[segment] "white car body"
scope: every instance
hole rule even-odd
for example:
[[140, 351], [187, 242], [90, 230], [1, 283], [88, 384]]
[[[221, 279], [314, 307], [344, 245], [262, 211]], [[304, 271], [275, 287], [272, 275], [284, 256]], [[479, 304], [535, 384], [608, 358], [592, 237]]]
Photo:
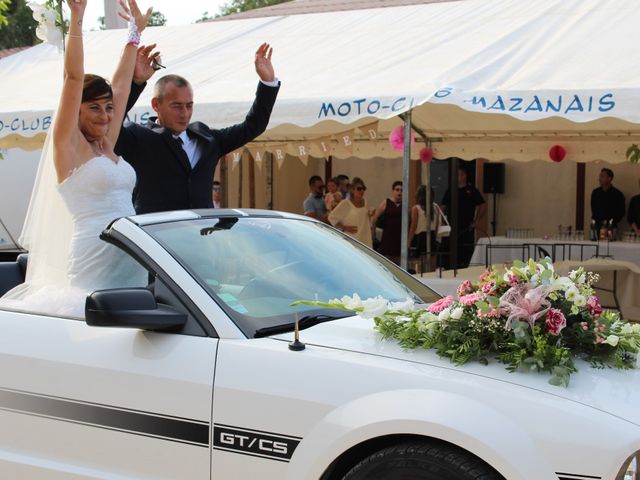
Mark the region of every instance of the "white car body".
[[299, 332], [306, 349], [297, 352], [287, 348], [293, 334], [285, 333], [250, 339], [185, 269], [142, 228], [142, 224], [197, 217], [198, 213], [186, 212], [117, 220], [110, 230], [141, 250], [180, 287], [194, 307], [210, 321], [216, 335], [197, 336], [119, 328], [96, 328], [81, 321], [0, 309], [0, 365], [0, 477], [61, 479], [90, 478], [289, 479], [332, 479], [330, 467], [338, 459], [349, 459], [354, 447], [373, 445], [376, 439], [437, 438], [476, 455], [508, 480], [615, 479], [626, 459], [640, 448], [640, 374], [636, 371], [595, 370], [580, 362], [568, 388], [550, 386], [545, 375], [507, 372], [502, 364], [455, 366], [430, 351], [405, 351], [393, 341], [382, 341], [370, 320], [349, 317], [317, 325]]

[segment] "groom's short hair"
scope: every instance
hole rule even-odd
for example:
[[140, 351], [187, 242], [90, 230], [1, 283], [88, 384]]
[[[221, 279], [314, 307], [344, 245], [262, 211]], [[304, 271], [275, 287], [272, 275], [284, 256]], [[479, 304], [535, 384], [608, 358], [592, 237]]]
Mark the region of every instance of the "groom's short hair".
[[190, 83], [183, 77], [174, 74], [170, 74], [162, 77], [155, 83], [154, 89], [154, 93], [153, 97], [158, 99], [162, 99], [166, 85], [170, 83], [180, 88], [183, 87], [191, 87]]

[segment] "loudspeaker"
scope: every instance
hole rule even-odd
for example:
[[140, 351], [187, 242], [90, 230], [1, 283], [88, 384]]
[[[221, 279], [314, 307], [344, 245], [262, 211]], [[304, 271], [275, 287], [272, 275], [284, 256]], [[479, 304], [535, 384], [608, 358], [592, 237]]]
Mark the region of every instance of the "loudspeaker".
[[505, 187], [505, 163], [485, 163], [483, 173], [483, 193], [494, 193], [503, 194]]

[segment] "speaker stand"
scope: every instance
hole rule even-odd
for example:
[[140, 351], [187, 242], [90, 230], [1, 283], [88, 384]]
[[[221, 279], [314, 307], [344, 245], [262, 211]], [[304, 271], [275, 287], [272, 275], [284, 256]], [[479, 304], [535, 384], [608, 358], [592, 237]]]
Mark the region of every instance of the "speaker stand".
[[493, 217], [491, 222], [492, 230], [492, 236], [495, 237], [496, 235], [496, 224], [497, 198], [497, 193], [493, 191]]

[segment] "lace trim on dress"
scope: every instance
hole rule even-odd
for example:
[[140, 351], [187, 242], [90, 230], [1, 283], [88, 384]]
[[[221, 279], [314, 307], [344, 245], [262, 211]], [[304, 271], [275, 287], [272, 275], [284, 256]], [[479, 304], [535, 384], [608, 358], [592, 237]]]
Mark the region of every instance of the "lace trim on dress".
[[67, 177], [61, 182], [57, 184], [58, 189], [63, 186], [68, 180], [80, 170], [88, 164], [97, 159], [101, 158], [105, 158], [117, 165], [121, 159], [119, 156], [117, 162], [105, 155], [98, 156], [93, 157], [74, 168], [70, 170]]

